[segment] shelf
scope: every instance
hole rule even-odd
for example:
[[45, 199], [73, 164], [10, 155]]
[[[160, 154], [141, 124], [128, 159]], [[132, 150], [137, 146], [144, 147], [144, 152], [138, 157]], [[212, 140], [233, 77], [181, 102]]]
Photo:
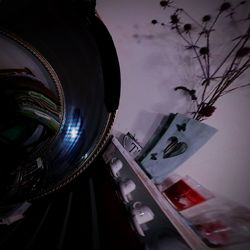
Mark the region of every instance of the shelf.
[[111, 141], [124, 157], [129, 164], [128, 164], [143, 184], [148, 192], [157, 204], [161, 210], [174, 226], [188, 244], [192, 249], [209, 249], [189, 226], [186, 221], [168, 202], [163, 196], [154, 184], [148, 177], [140, 167], [133, 159], [127, 151], [123, 147], [118, 140], [114, 137]]
[[[147, 195], [142, 193], [147, 193], [153, 200], [160, 212], [167, 218], [191, 249], [199, 250], [218, 249], [228, 249], [226, 250], [235, 249], [248, 249], [249, 245], [242, 244], [238, 245], [234, 245], [225, 247], [216, 247], [212, 248], [206, 245], [188, 223], [186, 219], [176, 210], [172, 206], [146, 174], [138, 164], [131, 156], [123, 147], [119, 141], [113, 136], [111, 144], [103, 155], [103, 158], [107, 163], [111, 158], [116, 157], [120, 159], [134, 174], [137, 180], [142, 184], [143, 188], [140, 192], [140, 197], [141, 201], [146, 200], [145, 196]], [[138, 193], [137, 199], [139, 195]]]

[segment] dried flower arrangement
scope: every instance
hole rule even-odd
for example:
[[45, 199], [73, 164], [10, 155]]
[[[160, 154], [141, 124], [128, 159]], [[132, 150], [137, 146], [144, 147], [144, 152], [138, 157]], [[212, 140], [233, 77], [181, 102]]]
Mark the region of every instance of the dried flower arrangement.
[[[215, 103], [219, 98], [232, 91], [249, 86], [250, 83], [244, 84], [239, 84], [235, 81], [250, 68], [250, 47], [249, 43], [250, 33], [250, 13], [245, 17], [235, 18], [237, 11], [245, 5], [248, 1], [240, 1], [234, 6], [229, 2], [223, 1], [214, 15], [204, 15], [199, 22], [183, 9], [175, 6], [172, 0], [161, 0], [160, 5], [163, 9], [167, 8], [173, 10], [170, 15], [169, 24], [155, 19], [150, 22], [155, 25], [160, 25], [164, 28], [168, 27], [175, 32], [185, 43], [185, 49], [192, 51], [196, 63], [198, 63], [201, 73], [199, 81], [198, 89], [191, 89], [182, 85], [175, 88], [176, 91], [182, 91], [189, 96], [194, 104], [194, 109], [192, 113], [194, 119], [202, 121], [212, 115], [216, 108]], [[220, 61], [216, 60], [211, 61], [214, 57], [212, 44], [214, 35], [218, 22], [228, 19], [232, 22], [240, 22], [244, 25], [245, 29], [242, 33], [231, 39], [229, 48], [225, 55]], [[191, 21], [186, 23], [186, 20]]]

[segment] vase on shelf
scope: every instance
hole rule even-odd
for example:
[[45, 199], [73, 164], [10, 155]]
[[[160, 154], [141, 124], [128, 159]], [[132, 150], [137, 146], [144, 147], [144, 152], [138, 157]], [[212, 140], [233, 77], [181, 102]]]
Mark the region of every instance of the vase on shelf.
[[141, 153], [136, 159], [136, 160], [149, 176], [155, 184], [159, 184], [175, 169], [195, 153], [216, 133], [217, 129], [195, 119], [186, 116], [182, 114], [170, 114], [164, 123], [164, 125], [154, 133], [153, 137], [144, 148]]

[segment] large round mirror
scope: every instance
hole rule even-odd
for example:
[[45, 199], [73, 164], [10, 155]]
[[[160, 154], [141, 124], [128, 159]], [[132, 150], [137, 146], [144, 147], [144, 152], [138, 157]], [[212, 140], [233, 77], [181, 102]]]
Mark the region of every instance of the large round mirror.
[[0, 8], [2, 12], [0, 19], [0, 108], [1, 112], [0, 125], [0, 207], [21, 201], [28, 200], [43, 196], [56, 190], [70, 182], [87, 168], [99, 153], [108, 137], [118, 104], [120, 87], [119, 66], [114, 46], [108, 31], [100, 20], [92, 12], [84, 10], [82, 15], [72, 9], [44, 7], [41, 11], [34, 13], [24, 6], [11, 20], [2, 10], [6, 7], [5, 13], [9, 11], [9, 15], [13, 14], [8, 5], [3, 4]]

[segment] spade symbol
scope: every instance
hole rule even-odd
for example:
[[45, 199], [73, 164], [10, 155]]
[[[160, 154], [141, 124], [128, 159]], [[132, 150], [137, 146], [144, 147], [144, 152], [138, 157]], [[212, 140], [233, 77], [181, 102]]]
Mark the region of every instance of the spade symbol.
[[186, 151], [188, 147], [186, 143], [184, 142], [179, 142], [177, 137], [173, 136], [168, 139], [168, 143], [166, 147], [164, 148], [163, 153], [163, 158], [170, 158], [182, 154]]

